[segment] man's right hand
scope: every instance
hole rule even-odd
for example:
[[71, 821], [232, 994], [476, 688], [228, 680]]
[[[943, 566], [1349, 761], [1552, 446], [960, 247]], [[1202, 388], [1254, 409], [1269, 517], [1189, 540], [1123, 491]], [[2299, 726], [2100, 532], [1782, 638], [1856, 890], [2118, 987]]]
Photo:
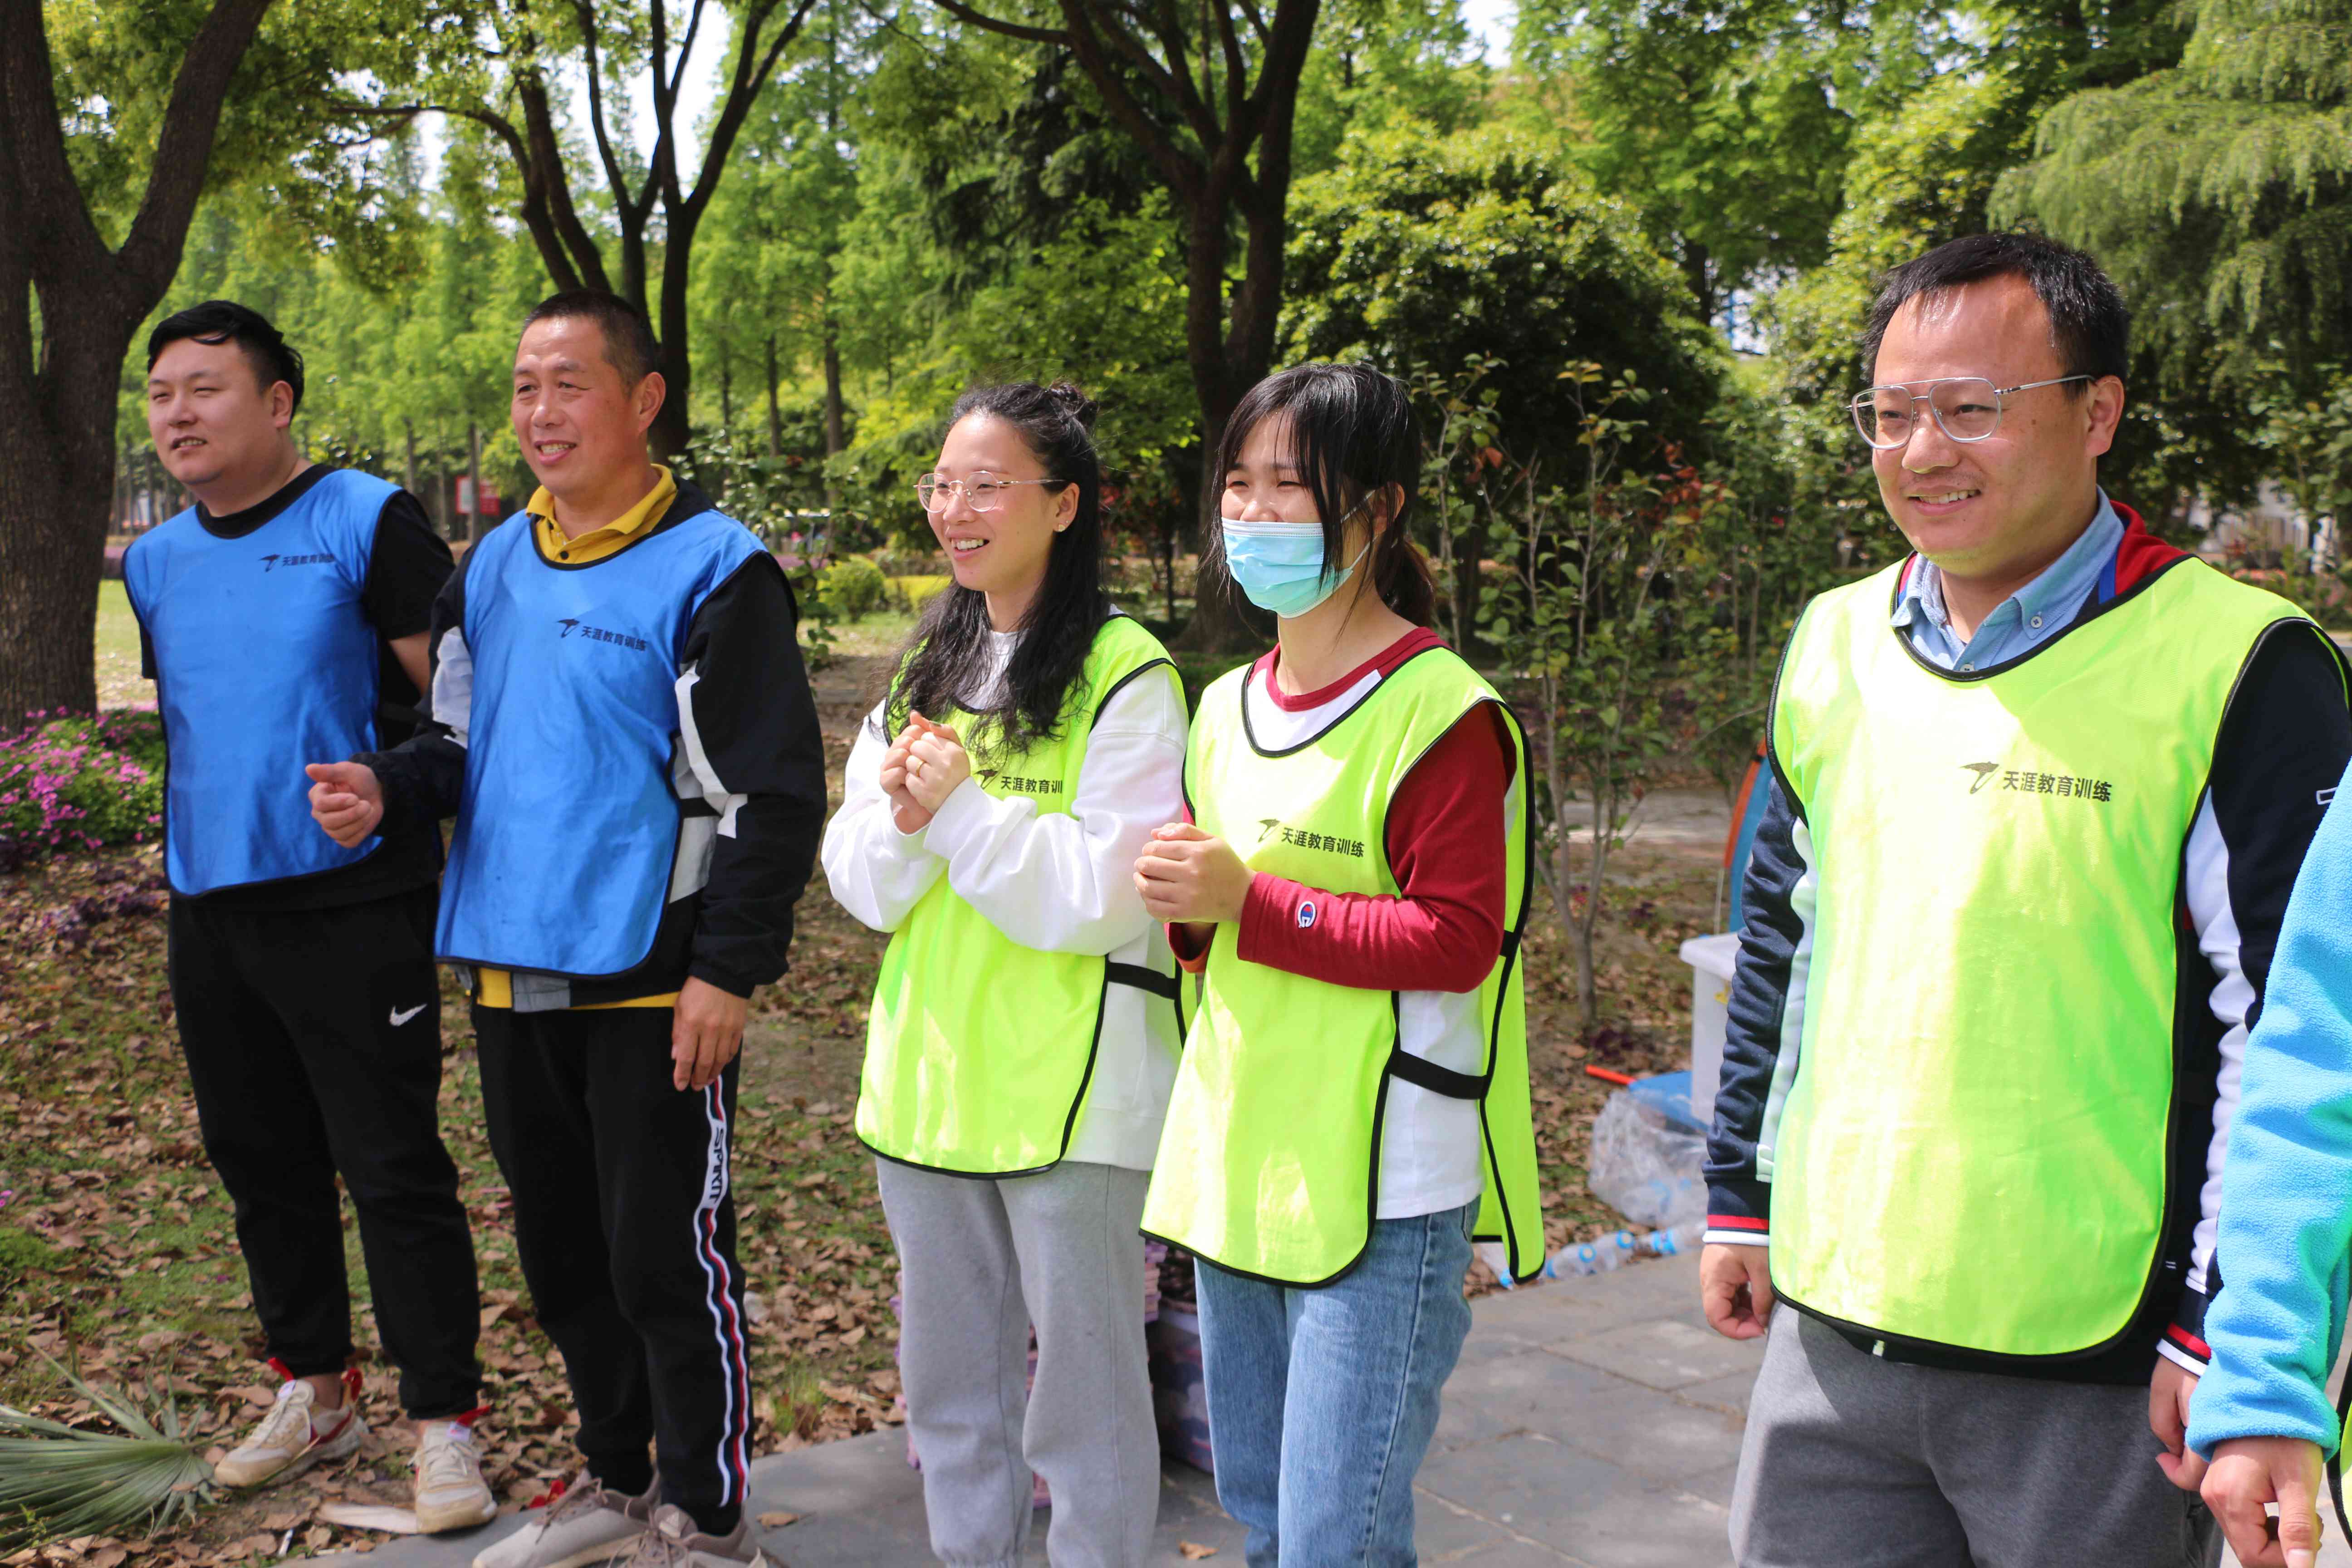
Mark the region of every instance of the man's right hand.
[[[2315, 1568], [2320, 1532], [2317, 1500], [2321, 1493], [2324, 1460], [2318, 1446], [2298, 1437], [2239, 1437], [2217, 1444], [2201, 1488], [2202, 1500], [2214, 1514], [2244, 1568]], [[2265, 1504], [2279, 1505], [2275, 1520], [2266, 1515]]]
[[384, 805], [381, 784], [371, 767], [347, 762], [309, 764], [304, 771], [313, 782], [309, 796], [313, 817], [334, 841], [346, 847], [355, 847], [373, 833], [383, 816]]
[[1740, 1341], [1759, 1337], [1767, 1332], [1775, 1300], [1769, 1274], [1769, 1246], [1713, 1243], [1703, 1247], [1700, 1264], [1703, 1310], [1711, 1327], [1727, 1337]]

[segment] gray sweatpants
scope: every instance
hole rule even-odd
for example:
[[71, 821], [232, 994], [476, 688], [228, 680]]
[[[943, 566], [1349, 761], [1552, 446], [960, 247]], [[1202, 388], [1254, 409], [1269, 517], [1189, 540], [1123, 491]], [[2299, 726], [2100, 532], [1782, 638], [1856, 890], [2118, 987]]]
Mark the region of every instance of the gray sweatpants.
[[[1046, 1547], [1054, 1568], [1137, 1568], [1145, 1562], [1156, 1521], [1160, 1483], [1159, 1453], [1143, 1335], [1144, 1244], [1139, 1230], [1150, 1174], [1102, 1164], [1066, 1163], [1038, 1175], [991, 1182], [939, 1174], [877, 1160], [879, 1189], [902, 1268], [900, 1366], [915, 1448], [920, 1459], [932, 1552], [944, 1563], [980, 1568], [1017, 1563], [1030, 1530], [1034, 1473], [1045, 1477], [1054, 1501]], [[1039, 1348], [1034, 1391], [1026, 1390], [1028, 1334], [1034, 1322]]]
[[1775, 1310], [1762, 1368], [1752, 1393], [1731, 1512], [1730, 1542], [1740, 1568], [2216, 1568], [2222, 1545], [2215, 1521], [2193, 1497], [2172, 1487], [2154, 1463], [2160, 1447], [2147, 1426], [2147, 1387], [2062, 1383], [1892, 1363], [1858, 1349], [1833, 1330], [1783, 1305]]

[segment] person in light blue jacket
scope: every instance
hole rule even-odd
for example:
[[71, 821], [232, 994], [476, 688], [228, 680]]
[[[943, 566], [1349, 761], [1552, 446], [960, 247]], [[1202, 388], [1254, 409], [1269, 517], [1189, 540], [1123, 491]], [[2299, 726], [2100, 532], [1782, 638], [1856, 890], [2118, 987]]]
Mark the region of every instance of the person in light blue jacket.
[[2246, 1568], [2315, 1568], [2320, 1527], [2317, 1512], [2325, 1456], [2337, 1447], [2343, 1426], [2326, 1388], [2344, 1333], [2352, 1273], [2352, 811], [2338, 798], [2327, 812], [2294, 886], [2261, 1017], [2246, 1048], [2240, 1107], [2231, 1132], [2217, 1257], [2221, 1286], [2205, 1320], [2212, 1360], [2191, 1401], [2188, 1444], [2196, 1459], [2175, 1472], [2179, 1485], [2198, 1487]]

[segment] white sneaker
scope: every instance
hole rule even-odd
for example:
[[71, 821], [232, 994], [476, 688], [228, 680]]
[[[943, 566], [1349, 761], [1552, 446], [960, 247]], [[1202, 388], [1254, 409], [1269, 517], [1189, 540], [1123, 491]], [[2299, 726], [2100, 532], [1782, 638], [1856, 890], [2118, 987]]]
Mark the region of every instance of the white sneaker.
[[628, 1568], [767, 1568], [767, 1560], [754, 1542], [748, 1513], [729, 1536], [719, 1538], [697, 1532], [691, 1516], [677, 1506], [663, 1504], [655, 1510], [651, 1525], [639, 1535]]
[[414, 1510], [420, 1531], [428, 1533], [467, 1528], [488, 1522], [497, 1516], [497, 1503], [480, 1473], [480, 1461], [470, 1424], [452, 1420], [434, 1424], [424, 1432], [414, 1457]]
[[572, 1568], [627, 1554], [647, 1528], [658, 1491], [658, 1477], [641, 1498], [605, 1489], [594, 1477], [584, 1472], [551, 1497], [538, 1519], [475, 1556], [472, 1568]]
[[345, 1393], [342, 1406], [328, 1412], [316, 1409], [316, 1393], [307, 1382], [289, 1377], [278, 1388], [276, 1404], [258, 1426], [215, 1467], [215, 1479], [228, 1487], [247, 1488], [298, 1475], [321, 1462], [339, 1460], [358, 1450], [367, 1433], [358, 1409], [359, 1377], [355, 1369], [344, 1373]]

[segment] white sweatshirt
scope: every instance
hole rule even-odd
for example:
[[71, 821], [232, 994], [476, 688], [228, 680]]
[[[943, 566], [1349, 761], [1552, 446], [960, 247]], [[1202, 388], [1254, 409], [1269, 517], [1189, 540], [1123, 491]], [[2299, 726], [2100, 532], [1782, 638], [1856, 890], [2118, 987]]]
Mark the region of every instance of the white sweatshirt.
[[[1130, 681], [1111, 699], [1093, 728], [1068, 813], [1040, 815], [1029, 798], [992, 796], [970, 780], [953, 791], [926, 829], [912, 836], [899, 834], [877, 775], [889, 742], [880, 737], [881, 708], [862, 724], [846, 767], [844, 805], [826, 827], [820, 858], [834, 897], [851, 914], [875, 930], [893, 931], [943, 873], [954, 891], [1012, 940], [1040, 951], [1097, 954], [1172, 976], [1177, 969], [1161, 925], [1149, 917], [1133, 885], [1133, 867], [1153, 828], [1181, 818], [1181, 776], [1188, 718], [1173, 680], [1147, 678]], [[1149, 1171], [1153, 1163], [1181, 1047], [1174, 1009], [1167, 1000], [1125, 984], [1107, 986], [1094, 1077], [1066, 1159]], [[995, 701], [1018, 634], [991, 633], [988, 664], [971, 706]]]

